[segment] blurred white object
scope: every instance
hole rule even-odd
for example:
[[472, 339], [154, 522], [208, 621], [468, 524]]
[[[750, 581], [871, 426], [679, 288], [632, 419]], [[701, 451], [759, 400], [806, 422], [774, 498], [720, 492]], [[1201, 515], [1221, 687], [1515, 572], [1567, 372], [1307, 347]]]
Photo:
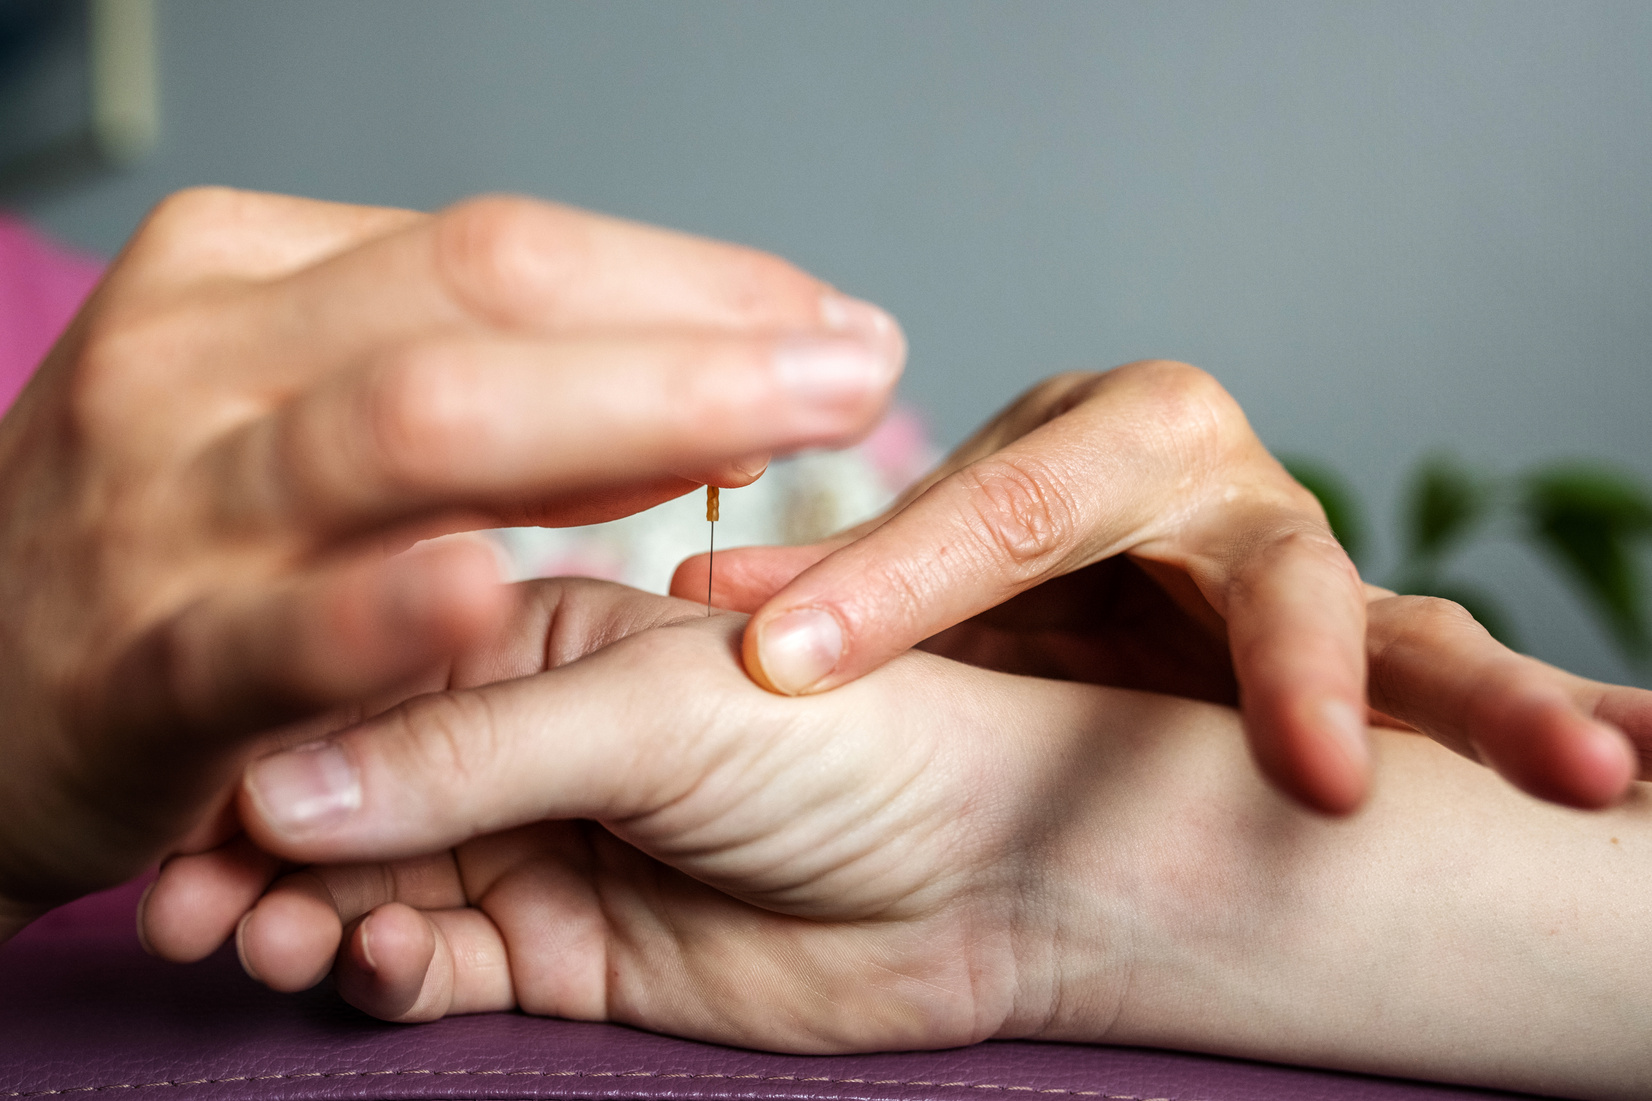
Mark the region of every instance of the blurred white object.
[[[860, 445], [838, 452], [810, 452], [774, 462], [758, 481], [744, 488], [722, 490], [717, 539], [719, 550], [754, 544], [799, 544], [812, 542], [876, 515], [933, 465], [936, 457], [921, 423], [912, 412], [898, 407]], [[603, 524], [572, 528], [510, 528], [488, 533], [502, 553], [510, 580], [552, 576], [585, 576], [617, 581], [651, 592], [665, 593], [677, 564], [707, 548], [708, 529], [703, 491], [689, 494], [633, 516]]]

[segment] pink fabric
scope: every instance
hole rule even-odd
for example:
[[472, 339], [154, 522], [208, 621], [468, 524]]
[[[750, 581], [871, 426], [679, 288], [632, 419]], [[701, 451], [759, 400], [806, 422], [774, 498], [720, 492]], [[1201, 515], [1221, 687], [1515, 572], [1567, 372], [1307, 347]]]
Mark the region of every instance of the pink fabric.
[[909, 406], [897, 403], [860, 446], [890, 493], [902, 493], [937, 464], [940, 456], [931, 442], [927, 426], [921, 414]]
[[53, 242], [14, 217], [0, 213], [0, 414], [8, 408], [87, 296], [101, 274], [102, 262]]

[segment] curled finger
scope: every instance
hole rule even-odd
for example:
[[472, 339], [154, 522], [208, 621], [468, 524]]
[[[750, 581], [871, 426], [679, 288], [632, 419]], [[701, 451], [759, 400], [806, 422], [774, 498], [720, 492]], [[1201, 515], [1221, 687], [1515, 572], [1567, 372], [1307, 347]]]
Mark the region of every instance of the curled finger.
[[[1647, 757], [1652, 728], [1652, 692], [1596, 684], [1506, 649], [1457, 604], [1431, 597], [1393, 596], [1371, 603], [1370, 655], [1372, 704], [1462, 753], [1488, 764], [1518, 787], [1539, 798], [1582, 808], [1607, 807], [1622, 798], [1637, 773], [1636, 751]], [[1632, 746], [1625, 732], [1640, 736]]]
[[736, 485], [761, 473], [761, 455], [850, 439], [875, 423], [899, 375], [901, 362], [855, 338], [839, 336], [753, 336], [685, 333], [622, 335], [545, 340], [501, 337], [446, 338], [409, 345], [360, 370], [338, 374], [278, 411], [235, 431], [204, 456], [196, 470], [221, 508], [220, 523], [233, 530], [300, 530], [328, 536], [432, 513], [466, 510], [519, 517], [574, 493], [600, 500], [682, 471], [724, 473]]

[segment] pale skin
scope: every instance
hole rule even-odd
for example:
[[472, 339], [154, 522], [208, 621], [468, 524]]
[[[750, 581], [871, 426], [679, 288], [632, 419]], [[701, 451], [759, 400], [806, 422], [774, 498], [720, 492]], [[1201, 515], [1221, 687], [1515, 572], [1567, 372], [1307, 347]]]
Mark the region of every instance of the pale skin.
[[[417, 697], [297, 755], [267, 759], [248, 774], [239, 807], [252, 839], [170, 862], [145, 903], [144, 928], [154, 951], [191, 959], [234, 932], [247, 967], [276, 988], [299, 989], [333, 969], [343, 996], [376, 1015], [403, 1021], [510, 1007], [779, 1050], [826, 1051], [950, 1046], [993, 1036], [1158, 1045], [1582, 1097], [1643, 1097], [1652, 1084], [1643, 975], [1652, 961], [1652, 808], [1639, 788], [1612, 810], [1586, 814], [1536, 802], [1473, 763], [1414, 733], [1371, 731], [1380, 780], [1359, 814], [1333, 820], [1294, 805], [1247, 768], [1237, 714], [1218, 705], [989, 671], [914, 652], [835, 692], [790, 699], [756, 689], [736, 660], [741, 619], [589, 581], [532, 583], [509, 628], [447, 671], [452, 691]], [[325, 757], [355, 795], [297, 816], [270, 791], [302, 780]], [[317, 865], [280, 877], [271, 854]]]
[[[829, 690], [914, 645], [997, 668], [1236, 704], [1258, 765], [1280, 789], [1327, 813], [1347, 813], [1359, 805], [1373, 776], [1366, 721], [1412, 727], [1472, 752], [1530, 794], [1576, 807], [1606, 807], [1625, 794], [1652, 746], [1652, 694], [1590, 682], [1510, 652], [1448, 602], [1407, 599], [1362, 582], [1315, 502], [1261, 445], [1236, 402], [1206, 373], [1187, 364], [1145, 360], [1106, 372], [1060, 375], [1036, 386], [987, 425], [882, 518], [816, 546], [721, 551], [715, 601], [754, 616], [744, 636], [744, 661], [758, 683], [787, 692]], [[686, 598], [704, 594], [704, 556], [683, 563], [671, 591]], [[812, 625], [842, 652], [812, 642]]]
[[[55, 904], [128, 878], [170, 853], [210, 849], [238, 829], [227, 807], [245, 764], [294, 738], [292, 722], [386, 708], [510, 624], [517, 590], [498, 585], [492, 556], [476, 542], [418, 540], [508, 523], [578, 524], [625, 514], [705, 484], [748, 483], [774, 452], [851, 442], [876, 424], [904, 363], [905, 342], [890, 316], [769, 255], [528, 199], [483, 197], [432, 215], [205, 188], [171, 197], [153, 212], [0, 426], [0, 796], [0, 940]], [[1257, 759], [1283, 789], [1322, 811], [1348, 812], [1362, 800], [1371, 772], [1363, 720], [1367, 703], [1487, 760], [1544, 798], [1598, 808], [1623, 797], [1652, 731], [1652, 695], [1582, 681], [1504, 651], [1447, 607], [1370, 599], [1310, 498], [1273, 462], [1222, 388], [1188, 365], [1151, 363], [1045, 384], [988, 426], [904, 508], [856, 542], [729, 555], [725, 603], [758, 611], [745, 637], [746, 669], [760, 684], [808, 693], [836, 687], [917, 643], [988, 665], [1240, 703]], [[837, 624], [843, 659], [815, 681], [786, 686], [764, 640], [807, 655], [778, 623], [803, 604]], [[1051, 641], [1038, 603], [1054, 595], [1100, 633]], [[1000, 631], [1032, 608], [1033, 634]], [[1124, 669], [1118, 655], [1151, 651], [1152, 660]], [[1198, 677], [1164, 681], [1186, 659]]]

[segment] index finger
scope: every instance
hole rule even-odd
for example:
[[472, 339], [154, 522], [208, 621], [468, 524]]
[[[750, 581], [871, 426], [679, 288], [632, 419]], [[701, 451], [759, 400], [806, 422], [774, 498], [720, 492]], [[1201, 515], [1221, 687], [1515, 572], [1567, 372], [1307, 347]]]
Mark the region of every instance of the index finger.
[[1362, 800], [1370, 771], [1364, 731], [1364, 604], [1359, 578], [1312, 501], [1268, 455], [1229, 396], [1208, 376], [1184, 365], [1147, 363], [1111, 372], [1076, 406], [989, 456], [942, 479], [878, 528], [802, 572], [753, 614], [742, 643], [747, 669], [758, 683], [787, 696], [822, 691], [849, 682], [924, 640], [1047, 580], [1126, 551], [1177, 571], [1195, 608], [1224, 619], [1247, 728], [1259, 764], [1280, 787], [1321, 810], [1347, 813]]
[[756, 611], [744, 637], [746, 665], [758, 683], [787, 695], [822, 690], [853, 680], [917, 643], [1048, 579], [1118, 553], [1176, 524], [1179, 510], [1192, 509], [1199, 469], [1215, 464], [1188, 454], [1180, 433], [1164, 431], [1154, 371], [1120, 370], [1085, 388], [1081, 402], [1010, 443], [942, 477], [868, 533], [805, 570]]
[[760, 251], [527, 198], [491, 196], [467, 200], [267, 285], [245, 305], [251, 315], [237, 331], [259, 333], [257, 344], [234, 351], [267, 372], [302, 381], [345, 366], [358, 366], [378, 352], [435, 334], [494, 333], [549, 337], [574, 332], [605, 334], [640, 331], [789, 332], [830, 331], [863, 337], [893, 349], [904, 348], [897, 326], [879, 310], [845, 296], [787, 261]]

